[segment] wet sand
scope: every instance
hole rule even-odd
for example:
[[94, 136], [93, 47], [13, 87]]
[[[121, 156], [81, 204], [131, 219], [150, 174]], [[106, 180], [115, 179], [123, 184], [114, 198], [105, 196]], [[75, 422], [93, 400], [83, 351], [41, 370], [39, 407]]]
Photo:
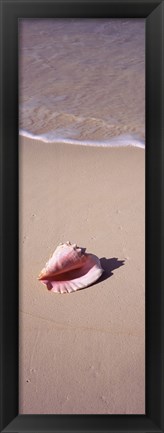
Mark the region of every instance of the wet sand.
[[[20, 166], [20, 243], [20, 273], [19, 296], [20, 321], [19, 406], [19, 414], [145, 414], [145, 409], [145, 257], [145, 193], [144, 188], [145, 166], [145, 150], [134, 148], [99, 148], [51, 143], [47, 144], [22, 137], [19, 144]], [[38, 274], [58, 244], [67, 240], [87, 248], [87, 251], [98, 255], [105, 270], [103, 276], [96, 284], [72, 294], [63, 295], [51, 293], [37, 279]]]

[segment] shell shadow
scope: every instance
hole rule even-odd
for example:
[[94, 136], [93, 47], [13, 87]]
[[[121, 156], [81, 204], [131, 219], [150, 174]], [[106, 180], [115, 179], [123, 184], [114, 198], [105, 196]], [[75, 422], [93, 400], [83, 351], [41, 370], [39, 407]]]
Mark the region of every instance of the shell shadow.
[[107, 279], [113, 275], [113, 271], [118, 268], [124, 265], [125, 264], [125, 260], [119, 260], [119, 259], [115, 257], [107, 259], [104, 257], [100, 259], [100, 261], [101, 265], [104, 270], [104, 271], [102, 275], [98, 281], [101, 282]]
[[90, 287], [99, 283], [109, 278], [113, 275], [113, 271], [118, 268], [124, 265], [125, 264], [125, 260], [119, 260], [119, 259], [115, 257], [107, 259], [108, 258], [102, 257], [100, 260], [101, 265], [104, 271], [100, 278], [90, 286]]

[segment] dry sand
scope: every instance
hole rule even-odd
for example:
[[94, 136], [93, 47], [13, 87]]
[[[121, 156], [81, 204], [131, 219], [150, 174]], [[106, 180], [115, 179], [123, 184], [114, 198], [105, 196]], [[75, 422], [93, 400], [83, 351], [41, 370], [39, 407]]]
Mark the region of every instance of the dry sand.
[[[21, 137], [20, 144], [20, 282], [19, 288], [20, 300], [20, 359], [19, 382], [20, 390], [19, 413], [25, 414], [145, 414], [145, 223], [145, 200], [144, 196], [145, 160], [145, 150], [134, 148], [102, 148], [53, 144], [47, 144]], [[76, 243], [102, 258], [102, 263], [106, 271], [99, 282], [90, 287], [72, 294], [63, 295], [51, 293], [37, 280], [37, 276], [45, 263], [58, 244], [68, 240]]]

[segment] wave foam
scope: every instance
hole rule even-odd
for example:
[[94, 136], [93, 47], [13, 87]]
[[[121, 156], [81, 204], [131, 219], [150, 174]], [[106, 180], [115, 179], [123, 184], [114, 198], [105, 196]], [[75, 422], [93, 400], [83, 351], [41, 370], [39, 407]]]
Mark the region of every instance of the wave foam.
[[61, 137], [55, 137], [54, 133], [50, 133], [38, 135], [36, 135], [27, 131], [21, 129], [19, 132], [20, 135], [35, 140], [39, 140], [46, 143], [66, 143], [76, 145], [92, 146], [101, 147], [125, 147], [129, 146], [138, 147], [144, 149], [145, 149], [145, 145], [144, 140], [139, 139], [139, 138], [134, 135], [122, 135], [112, 138], [108, 140], [101, 141], [91, 140], [86, 140], [70, 139]]

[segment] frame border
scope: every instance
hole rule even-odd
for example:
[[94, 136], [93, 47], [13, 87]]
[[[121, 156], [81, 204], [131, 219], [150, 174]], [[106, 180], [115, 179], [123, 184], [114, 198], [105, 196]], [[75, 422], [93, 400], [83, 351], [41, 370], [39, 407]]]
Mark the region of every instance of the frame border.
[[[0, 227], [1, 251], [1, 359], [1, 432], [82, 432], [130, 432], [160, 433], [164, 432], [164, 332], [164, 310], [163, 303], [164, 271], [162, 267], [164, 260], [164, 178], [163, 174], [164, 164], [164, 18], [164, 0], [105, 0], [61, 1], [49, 0], [0, 0], [1, 32], [1, 119], [1, 144], [0, 148], [1, 174], [1, 223]], [[18, 234], [19, 230], [18, 209], [18, 188], [19, 184], [18, 173], [18, 18], [52, 18], [55, 17], [66, 18], [146, 18], [146, 141], [147, 145], [146, 156], [146, 282], [145, 286], [146, 294], [146, 415], [18, 415], [18, 270], [19, 244]]]

